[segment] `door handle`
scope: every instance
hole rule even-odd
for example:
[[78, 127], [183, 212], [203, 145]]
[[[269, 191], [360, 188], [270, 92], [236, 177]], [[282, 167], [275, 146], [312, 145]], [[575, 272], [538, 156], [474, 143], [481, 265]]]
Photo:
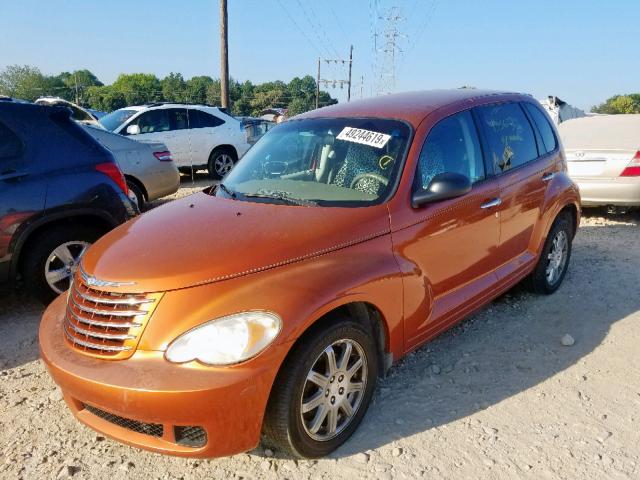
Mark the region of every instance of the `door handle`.
[[482, 209], [487, 209], [501, 205], [502, 202], [500, 198], [495, 198], [491, 200], [480, 205], [481, 210]]
[[555, 174], [555, 172], [548, 172], [542, 175], [542, 181], [547, 182], [554, 178]]

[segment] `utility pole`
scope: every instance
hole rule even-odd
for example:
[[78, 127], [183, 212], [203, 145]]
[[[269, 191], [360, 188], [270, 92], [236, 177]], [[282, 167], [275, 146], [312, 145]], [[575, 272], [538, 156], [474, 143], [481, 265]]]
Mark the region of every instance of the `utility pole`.
[[350, 48], [349, 62], [348, 75], [348, 84], [347, 101], [349, 102], [351, 97], [351, 93], [352, 73], [353, 49], [353, 45], [351, 45]]
[[318, 60], [317, 71], [316, 93], [316, 97], [315, 108], [318, 109], [319, 107], [319, 103], [320, 83], [320, 79], [321, 63], [321, 59], [319, 56]]
[[78, 86], [77, 73], [74, 73], [75, 87], [75, 101], [76, 105], [79, 105], [79, 97]]
[[227, 110], [229, 107], [229, 73], [228, 50], [228, 25], [227, 0], [220, 0], [220, 31], [221, 53], [221, 74], [220, 78], [221, 86], [221, 106]]
[[[316, 108], [319, 108], [319, 102], [320, 86], [321, 84], [327, 87], [337, 88], [335, 86], [340, 86], [341, 90], [346, 84], [347, 88], [347, 101], [350, 101], [351, 96], [352, 76], [353, 46], [351, 46], [350, 51], [349, 60], [337, 59], [328, 59], [318, 58], [316, 98]], [[348, 79], [325, 79], [321, 78], [321, 63], [323, 60], [328, 65], [332, 63], [343, 65], [348, 64]]]
[[389, 11], [387, 15], [384, 19], [386, 22], [386, 27], [383, 33], [384, 43], [382, 49], [378, 51], [384, 54], [378, 82], [377, 95], [392, 93], [395, 89], [396, 65], [396, 52], [402, 53], [398, 41], [399, 38], [405, 36], [399, 33], [399, 23], [405, 19], [401, 16], [397, 7], [393, 7]]

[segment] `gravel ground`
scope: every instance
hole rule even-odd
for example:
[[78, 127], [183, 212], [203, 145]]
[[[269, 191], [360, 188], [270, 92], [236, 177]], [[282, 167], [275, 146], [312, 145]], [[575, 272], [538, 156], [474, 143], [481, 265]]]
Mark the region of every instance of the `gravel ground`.
[[380, 383], [369, 412], [354, 437], [330, 458], [315, 461], [295, 461], [261, 449], [234, 457], [202, 461], [162, 456], [127, 447], [105, 438], [74, 421], [38, 357], [37, 330], [42, 308], [21, 293], [0, 300], [0, 478], [146, 478], [157, 479], [268, 478], [434, 478], [613, 479], [640, 478], [640, 349], [640, 299], [638, 289], [640, 262], [640, 215], [604, 218], [596, 211], [585, 217], [575, 241], [569, 272], [561, 289], [550, 297], [533, 296], [518, 287], [402, 361]]

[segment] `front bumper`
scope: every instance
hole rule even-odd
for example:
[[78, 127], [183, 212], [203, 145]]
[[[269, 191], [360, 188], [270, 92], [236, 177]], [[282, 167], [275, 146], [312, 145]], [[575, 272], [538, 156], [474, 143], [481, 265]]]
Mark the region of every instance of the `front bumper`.
[[580, 188], [581, 204], [584, 206], [604, 206], [608, 205], [623, 206], [640, 206], [640, 177], [620, 177], [611, 179], [603, 178], [573, 178]]
[[[254, 359], [239, 365], [227, 367], [209, 367], [194, 363], [179, 366], [164, 360], [163, 351], [138, 351], [127, 360], [104, 360], [87, 356], [71, 348], [63, 337], [63, 324], [67, 298], [63, 294], [49, 306], [42, 319], [39, 336], [41, 356], [55, 382], [59, 385], [72, 412], [81, 422], [102, 433], [124, 443], [160, 453], [191, 457], [214, 457], [231, 455], [252, 449], [259, 443], [262, 421], [272, 384], [280, 364], [288, 349], [288, 345], [274, 345]], [[206, 438], [196, 446], [187, 445], [178, 438], [186, 427], [198, 428], [205, 432]]]

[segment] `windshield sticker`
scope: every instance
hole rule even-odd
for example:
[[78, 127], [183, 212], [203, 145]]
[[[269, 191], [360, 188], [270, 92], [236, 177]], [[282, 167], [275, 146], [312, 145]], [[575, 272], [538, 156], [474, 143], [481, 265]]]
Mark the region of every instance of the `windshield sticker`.
[[387, 143], [391, 137], [391, 135], [381, 133], [352, 127], [345, 127], [336, 138], [339, 140], [347, 141], [370, 146], [377, 148], [383, 148]]

